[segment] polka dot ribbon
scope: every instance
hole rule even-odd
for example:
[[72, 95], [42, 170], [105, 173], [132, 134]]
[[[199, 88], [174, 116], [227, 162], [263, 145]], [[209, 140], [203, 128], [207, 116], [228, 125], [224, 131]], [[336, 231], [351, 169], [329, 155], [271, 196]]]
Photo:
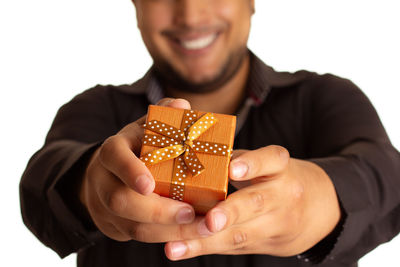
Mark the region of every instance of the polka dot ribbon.
[[196, 153], [203, 153], [224, 156], [230, 156], [232, 151], [227, 145], [211, 142], [200, 141], [196, 140], [202, 134], [214, 125], [218, 121], [212, 113], [206, 113], [197, 120], [197, 116], [193, 110], [185, 110], [181, 125], [181, 130], [157, 120], [153, 120], [143, 125], [144, 128], [149, 130], [159, 135], [146, 134], [143, 140], [143, 144], [158, 147], [162, 147], [141, 156], [141, 160], [148, 166], [154, 165], [171, 159], [178, 158], [174, 161], [173, 176], [171, 180], [171, 184], [170, 197], [182, 201], [183, 199], [185, 180], [187, 173], [191, 173], [193, 177], [199, 175], [205, 168], [196, 156]]

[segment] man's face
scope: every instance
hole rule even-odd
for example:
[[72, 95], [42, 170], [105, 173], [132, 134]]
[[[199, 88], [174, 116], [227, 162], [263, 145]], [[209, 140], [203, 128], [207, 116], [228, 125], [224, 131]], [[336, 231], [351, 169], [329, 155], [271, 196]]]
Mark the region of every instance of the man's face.
[[181, 83], [186, 90], [199, 92], [210, 91], [203, 87], [211, 88], [216, 86], [220, 86], [235, 74], [247, 53], [247, 43], [250, 26], [250, 21], [254, 8], [254, 0], [134, 0], [137, 14], [138, 26], [145, 44], [154, 61], [155, 68], [165, 80], [169, 80], [173, 83], [177, 81]]

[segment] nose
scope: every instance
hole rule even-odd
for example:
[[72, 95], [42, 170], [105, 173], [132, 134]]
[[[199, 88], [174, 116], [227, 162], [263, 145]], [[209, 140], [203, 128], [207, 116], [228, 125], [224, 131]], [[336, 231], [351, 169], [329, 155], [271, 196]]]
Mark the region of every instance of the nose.
[[[207, 23], [210, 5], [210, 1], [208, 0], [177, 0], [176, 2], [175, 23], [179, 25], [179, 26], [183, 26], [189, 28], [196, 27], [203, 25]], [[211, 0], [212, 2], [216, 0]]]

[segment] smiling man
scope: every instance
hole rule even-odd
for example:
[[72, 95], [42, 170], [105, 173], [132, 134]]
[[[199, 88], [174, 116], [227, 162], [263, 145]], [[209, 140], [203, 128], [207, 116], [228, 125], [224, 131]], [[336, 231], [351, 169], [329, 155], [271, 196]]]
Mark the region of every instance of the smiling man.
[[[62, 257], [74, 252], [78, 252], [78, 266], [308, 266], [313, 263], [322, 266], [356, 266], [359, 258], [381, 243], [395, 236], [400, 230], [400, 181], [400, 156], [391, 144], [372, 105], [357, 87], [349, 81], [330, 75], [319, 75], [305, 71], [293, 73], [275, 72], [246, 48], [255, 2], [250, 0], [135, 0], [138, 25], [145, 44], [154, 61], [153, 66], [143, 78], [131, 85], [115, 86], [97, 86], [79, 95], [60, 109], [47, 136], [45, 144], [31, 159], [21, 181], [21, 207], [25, 223], [38, 238]], [[155, 184], [151, 173], [138, 158], [143, 134], [143, 124], [148, 104], [156, 104], [166, 106], [238, 115], [233, 157], [229, 167], [230, 194], [226, 200], [219, 203], [204, 216], [196, 216], [191, 205], [153, 194]]]
[[155, 69], [175, 87], [180, 90], [189, 90], [195, 92], [209, 92], [217, 89], [229, 81], [240, 70], [247, 69], [248, 53], [246, 45], [249, 33], [250, 19], [254, 9], [254, 1], [178, 1], [174, 4], [169, 1], [135, 1], [136, 5], [138, 23], [144, 42], [154, 61]]

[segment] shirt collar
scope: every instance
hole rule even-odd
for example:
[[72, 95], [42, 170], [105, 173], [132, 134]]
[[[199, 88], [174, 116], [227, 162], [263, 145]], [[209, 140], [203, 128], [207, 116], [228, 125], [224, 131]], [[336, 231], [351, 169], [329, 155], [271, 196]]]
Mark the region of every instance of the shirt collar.
[[248, 80], [247, 85], [248, 98], [252, 99], [253, 105], [257, 106], [263, 103], [271, 88], [269, 82], [269, 78], [267, 74], [268, 66], [263, 63], [257, 56], [250, 52], [250, 68]]
[[[286, 72], [277, 72], [271, 67], [267, 65], [256, 56], [253, 52], [250, 51], [250, 68], [248, 82], [247, 81], [248, 98], [247, 102], [251, 101], [253, 105], [257, 106], [262, 104], [265, 100], [272, 87], [281, 87], [290, 85], [298, 81], [301, 75], [296, 75]], [[154, 74], [154, 67], [152, 67], [146, 74], [141, 81], [144, 87], [143, 88], [148, 99], [151, 104], [155, 104], [165, 96], [164, 90], [157, 79]]]

